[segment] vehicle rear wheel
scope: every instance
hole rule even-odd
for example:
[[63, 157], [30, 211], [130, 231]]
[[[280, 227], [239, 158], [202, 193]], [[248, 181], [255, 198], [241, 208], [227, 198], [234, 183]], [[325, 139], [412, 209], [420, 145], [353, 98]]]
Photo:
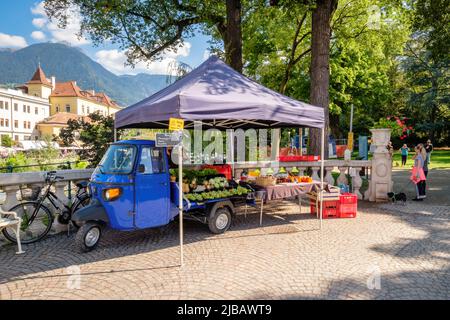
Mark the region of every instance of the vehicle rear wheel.
[[87, 222], [81, 226], [77, 232], [75, 242], [77, 247], [83, 252], [88, 252], [92, 250], [97, 246], [99, 242], [101, 237], [102, 229], [100, 224], [96, 222]]
[[227, 207], [221, 207], [210, 213], [210, 215], [208, 221], [208, 225], [209, 229], [212, 233], [219, 234], [223, 233], [228, 230], [231, 224], [231, 219], [232, 219], [230, 211]]

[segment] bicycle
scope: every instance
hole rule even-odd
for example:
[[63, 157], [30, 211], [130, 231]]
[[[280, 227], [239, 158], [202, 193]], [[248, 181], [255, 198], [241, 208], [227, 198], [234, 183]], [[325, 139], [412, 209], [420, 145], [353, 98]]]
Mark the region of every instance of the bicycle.
[[[54, 217], [49, 208], [48, 204], [44, 204], [44, 200], [48, 200], [55, 210], [58, 215], [57, 218], [61, 224], [67, 224], [72, 223], [75, 227], [79, 227], [71, 221], [72, 214], [88, 204], [90, 200], [90, 196], [87, 189], [87, 182], [77, 183], [78, 190], [75, 197], [74, 201], [67, 205], [50, 189], [57, 180], [63, 180], [65, 177], [57, 176], [55, 171], [50, 171], [46, 173], [45, 179], [46, 187], [37, 190], [36, 200], [21, 202], [7, 211], [14, 211], [23, 220], [20, 229], [20, 234], [21, 242], [27, 244], [39, 241], [47, 235], [51, 228], [54, 221]], [[6, 228], [1, 231], [7, 240], [16, 243], [16, 237], [14, 232]]]

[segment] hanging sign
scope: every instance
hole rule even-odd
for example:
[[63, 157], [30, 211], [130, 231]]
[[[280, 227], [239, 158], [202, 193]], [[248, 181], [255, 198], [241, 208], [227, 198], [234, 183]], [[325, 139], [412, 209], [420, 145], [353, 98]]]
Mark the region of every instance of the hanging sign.
[[169, 147], [178, 145], [182, 140], [182, 136], [183, 135], [178, 132], [173, 132], [175, 133], [156, 133], [156, 136], [155, 143], [157, 147]]
[[177, 131], [185, 129], [184, 128], [184, 121], [183, 119], [175, 118], [170, 118], [169, 121], [169, 130], [173, 131]]

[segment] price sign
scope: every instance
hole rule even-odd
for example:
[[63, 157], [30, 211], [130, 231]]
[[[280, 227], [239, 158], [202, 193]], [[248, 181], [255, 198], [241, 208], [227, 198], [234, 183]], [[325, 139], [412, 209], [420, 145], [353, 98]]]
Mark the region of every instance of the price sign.
[[169, 147], [178, 145], [182, 140], [182, 135], [177, 132], [175, 133], [156, 133], [156, 136], [155, 143], [157, 147]]
[[175, 118], [170, 118], [169, 121], [169, 130], [173, 131], [177, 131], [185, 129], [184, 128], [184, 121], [183, 119]]

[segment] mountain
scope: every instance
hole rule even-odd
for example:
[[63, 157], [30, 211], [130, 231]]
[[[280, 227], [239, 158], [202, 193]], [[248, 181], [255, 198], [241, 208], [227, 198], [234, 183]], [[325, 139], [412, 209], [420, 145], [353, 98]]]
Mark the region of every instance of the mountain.
[[125, 107], [135, 103], [143, 99], [167, 86], [167, 75], [140, 74], [134, 75], [124, 75], [118, 76], [112, 73], [83, 53], [80, 49], [59, 43], [42, 43], [31, 45], [19, 50], [14, 50], [6, 49], [0, 50], [0, 84], [22, 84], [28, 81], [36, 70], [38, 61], [39, 61], [47, 77], [55, 76], [57, 82], [73, 80], [83, 89], [94, 89], [95, 91], [104, 92], [113, 99], [120, 105]]

